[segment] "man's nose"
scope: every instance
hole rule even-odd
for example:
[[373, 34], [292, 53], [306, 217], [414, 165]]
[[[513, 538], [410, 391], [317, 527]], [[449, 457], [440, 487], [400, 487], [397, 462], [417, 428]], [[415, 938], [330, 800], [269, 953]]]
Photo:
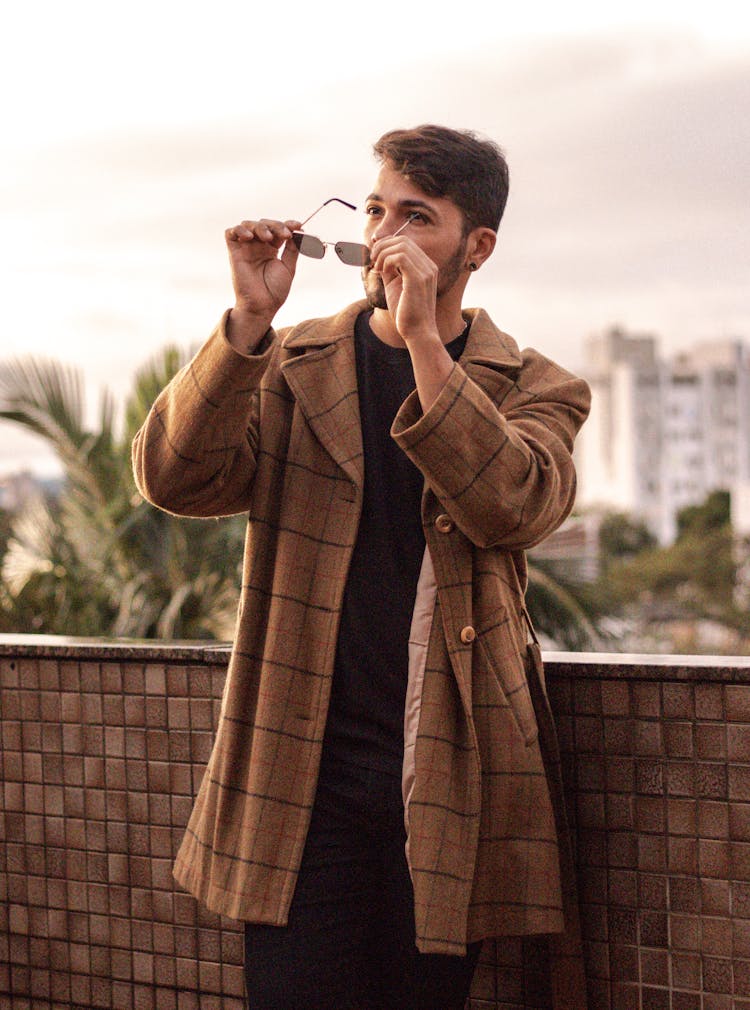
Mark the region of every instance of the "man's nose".
[[387, 214], [383, 214], [378, 220], [371, 234], [372, 240], [388, 237], [393, 233], [396, 226], [394, 216]]
[[415, 215], [409, 214], [406, 219], [399, 222], [399, 217], [392, 215], [383, 215], [378, 222], [372, 233], [372, 239], [391, 237], [395, 237], [405, 229], [411, 222]]

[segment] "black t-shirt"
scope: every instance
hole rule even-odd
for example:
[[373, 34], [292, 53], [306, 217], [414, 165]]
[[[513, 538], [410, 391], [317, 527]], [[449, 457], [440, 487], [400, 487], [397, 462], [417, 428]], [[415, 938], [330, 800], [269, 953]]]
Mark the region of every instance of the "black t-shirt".
[[[363, 509], [344, 596], [324, 753], [328, 759], [370, 767], [400, 776], [403, 756], [403, 723], [408, 664], [408, 641], [416, 589], [425, 543], [421, 519], [422, 474], [393, 440], [390, 430], [396, 414], [415, 385], [409, 350], [387, 345], [374, 334], [369, 325], [370, 311], [359, 315], [354, 334], [365, 469]], [[457, 361], [465, 346], [468, 329], [446, 346], [452, 358]]]

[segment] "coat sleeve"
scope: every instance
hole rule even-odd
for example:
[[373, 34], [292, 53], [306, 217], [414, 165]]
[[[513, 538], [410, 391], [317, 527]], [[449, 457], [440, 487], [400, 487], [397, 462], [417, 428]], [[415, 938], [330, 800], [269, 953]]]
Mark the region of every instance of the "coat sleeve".
[[267, 334], [255, 355], [246, 356], [236, 352], [226, 338], [227, 312], [214, 332], [192, 360], [176, 375], [158, 397], [133, 442], [132, 453], [134, 475], [138, 489], [149, 502], [173, 514], [200, 517], [223, 516], [242, 512], [247, 509], [255, 472], [258, 437], [260, 382], [279, 346], [273, 329]]
[[520, 369], [505, 370], [488, 362], [467, 361], [465, 368], [457, 363], [441, 393], [426, 413], [421, 413], [416, 392], [406, 399], [392, 426], [392, 436], [423, 473], [433, 492], [464, 534], [478, 547], [500, 546], [511, 550], [532, 548], [557, 527], [570, 512], [575, 499], [576, 479], [572, 456], [574, 438], [590, 409], [590, 393], [588, 385], [536, 352], [525, 351]]

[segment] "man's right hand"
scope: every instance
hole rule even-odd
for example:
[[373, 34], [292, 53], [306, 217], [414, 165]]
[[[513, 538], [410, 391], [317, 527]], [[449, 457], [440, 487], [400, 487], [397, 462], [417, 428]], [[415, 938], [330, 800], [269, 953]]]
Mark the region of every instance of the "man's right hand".
[[[252, 353], [268, 329], [277, 311], [286, 300], [294, 277], [298, 252], [291, 239], [292, 231], [299, 227], [299, 222], [291, 220], [283, 222], [263, 218], [259, 221], [247, 221], [226, 230], [225, 237], [229, 254], [236, 303], [230, 314], [227, 335], [233, 346], [243, 354]], [[284, 249], [280, 258], [277, 252], [283, 245]]]

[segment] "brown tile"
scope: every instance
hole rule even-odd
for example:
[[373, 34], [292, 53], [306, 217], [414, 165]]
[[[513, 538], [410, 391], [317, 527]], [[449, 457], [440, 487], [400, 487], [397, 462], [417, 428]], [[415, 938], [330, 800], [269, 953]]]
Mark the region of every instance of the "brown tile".
[[[126, 695], [124, 699], [125, 719], [125, 723], [128, 728], [145, 726], [145, 698], [139, 695]], [[176, 701], [184, 699], [173, 699]]]
[[636, 789], [639, 794], [663, 795], [664, 787], [664, 768], [662, 762], [643, 758], [636, 761]]
[[724, 693], [723, 686], [719, 684], [705, 684], [697, 683], [695, 687], [695, 710], [696, 718], [700, 720], [712, 720], [723, 721], [725, 717], [724, 712]]
[[670, 837], [668, 841], [668, 865], [670, 873], [679, 874], [696, 874], [698, 867], [698, 844], [696, 839], [680, 837]]
[[606, 824], [609, 830], [627, 830], [635, 827], [634, 806], [634, 798], [628, 795], [618, 794], [608, 794], [606, 801]]
[[728, 799], [728, 787], [727, 766], [723, 764], [707, 763], [697, 763], [695, 775], [697, 796], [716, 799]]
[[731, 919], [732, 931], [732, 953], [734, 958], [741, 958], [746, 959], [750, 958], [750, 921], [745, 919]]
[[166, 668], [164, 664], [158, 663], [150, 663], [145, 666], [144, 675], [144, 690], [146, 694], [157, 695], [164, 695], [166, 692]]
[[734, 988], [733, 993], [739, 996], [750, 996], [750, 961], [746, 960], [734, 960], [733, 965]]
[[703, 956], [703, 984], [706, 991], [711, 993], [726, 994], [732, 994], [732, 961], [726, 958]]
[[731, 877], [736, 880], [750, 880], [750, 843], [732, 841], [729, 843], [730, 855]]
[[696, 767], [693, 762], [670, 760], [666, 766], [666, 789], [669, 796], [695, 796]]
[[638, 875], [636, 871], [631, 870], [611, 869], [608, 875], [608, 887], [609, 903], [614, 906], [635, 907], [638, 900]]
[[689, 722], [676, 722], [672, 723], [665, 723], [663, 728], [665, 752], [670, 758], [692, 758], [694, 753], [694, 725]]
[[167, 712], [167, 700], [162, 697], [151, 697], [147, 696], [145, 703], [145, 712], [146, 726], [149, 728], [163, 728], [167, 726], [168, 719]]
[[653, 835], [640, 835], [638, 839], [638, 868], [642, 871], [653, 873], [663, 871], [667, 869], [666, 846], [665, 837]]
[[725, 717], [728, 722], [750, 722], [750, 685], [744, 684], [735, 685], [729, 684], [724, 686]]
[[750, 883], [742, 882], [732, 882], [731, 886], [732, 890], [732, 906], [733, 914], [742, 918], [750, 919]]
[[641, 946], [663, 948], [668, 948], [668, 915], [664, 912], [644, 912], [639, 913], [639, 937]]
[[739, 1010], [735, 1005], [734, 998], [728, 995], [720, 995], [712, 993], [705, 993], [703, 999], [703, 1010]]
[[169, 757], [169, 737], [166, 730], [156, 729], [149, 727], [146, 733], [146, 738], [147, 756], [149, 760], [162, 761], [167, 761]]
[[[618, 793], [632, 793], [635, 788], [636, 777], [634, 759], [629, 757], [608, 757], [606, 764], [606, 782], [608, 791]], [[750, 775], [749, 777], [748, 788], [750, 793]]]
[[607, 827], [607, 818], [605, 814], [603, 793], [579, 793], [576, 802], [576, 823], [581, 828], [599, 828], [603, 829]]
[[666, 875], [660, 874], [638, 873], [638, 903], [641, 908], [661, 910], [666, 910], [668, 906], [668, 879]]
[[730, 800], [750, 800], [750, 767], [730, 765], [728, 769], [728, 795]]
[[696, 836], [697, 812], [695, 799], [681, 799], [676, 797], [667, 799], [667, 825], [670, 834]]
[[664, 683], [662, 690], [663, 716], [668, 719], [685, 719], [692, 720], [695, 715], [695, 708], [693, 688], [692, 684]]
[[646, 682], [632, 684], [634, 712], [640, 717], [658, 718], [661, 713], [660, 685], [658, 683]]
[[637, 913], [634, 909], [610, 908], [608, 914], [608, 936], [611, 943], [636, 946], [638, 933], [638, 924]]
[[[207, 763], [212, 752], [214, 736], [213, 732], [205, 731], [196, 731], [192, 734], [191, 745], [191, 756], [193, 761], [199, 764], [203, 764]], [[603, 781], [603, 767], [602, 758], [597, 759], [601, 770], [600, 772]]]
[[613, 981], [628, 982], [639, 982], [638, 947], [612, 943], [610, 949], [610, 965], [611, 977]]
[[671, 914], [669, 918], [669, 932], [671, 947], [676, 950], [699, 951], [701, 937], [700, 918], [696, 915]]
[[728, 757], [730, 761], [745, 763], [750, 762], [750, 725], [729, 724], [727, 727], [727, 747]]
[[743, 841], [750, 841], [750, 804], [740, 803], [732, 803], [729, 807], [729, 837], [734, 840]]
[[729, 875], [730, 865], [730, 843], [726, 841], [716, 841], [708, 839], [700, 839], [698, 843], [698, 854], [700, 874], [704, 877], [727, 879]]
[[664, 754], [664, 747], [663, 728], [660, 722], [638, 719], [635, 723], [634, 743], [636, 755], [645, 756], [658, 756]]
[[672, 982], [674, 989], [701, 990], [701, 959], [698, 953], [675, 952], [670, 955], [672, 971]]
[[669, 877], [669, 907], [672, 912], [691, 912], [696, 913], [701, 911], [701, 894], [700, 883], [693, 877]]
[[[609, 866], [630, 869], [634, 869], [638, 866], [639, 858], [639, 840], [635, 832], [613, 831], [608, 834], [607, 843], [607, 861]], [[589, 862], [594, 863], [593, 859]]]
[[703, 916], [701, 920], [701, 953], [706, 955], [725, 956], [732, 951], [732, 935], [731, 922], [725, 918]]
[[640, 954], [641, 977], [643, 984], [657, 986], [667, 986], [669, 982], [669, 963], [667, 950], [659, 950], [641, 949]]
[[144, 669], [142, 665], [138, 663], [124, 663], [121, 668], [122, 674], [123, 691], [127, 694], [133, 694], [142, 695], [145, 691], [145, 678]]
[[729, 839], [729, 826], [730, 808], [728, 803], [708, 800], [701, 800], [698, 804], [698, 833], [702, 838], [711, 839]]
[[666, 824], [666, 812], [663, 797], [639, 796], [636, 799], [637, 824], [639, 832], [652, 833], [660, 833], [664, 831]]
[[629, 684], [624, 681], [602, 681], [601, 686], [601, 710], [606, 715], [625, 716], [629, 715], [631, 710]]
[[701, 893], [701, 909], [704, 914], [730, 917], [730, 883], [726, 880], [707, 879], [700, 882]]
[[671, 1010], [701, 1010], [701, 997], [699, 992], [688, 992], [672, 991], [672, 997]]
[[705, 724], [698, 723], [695, 728], [696, 748], [696, 756], [702, 760], [719, 760], [726, 759], [727, 753], [727, 728], [724, 723], [718, 724], [711, 723]]
[[[165, 692], [168, 696], [177, 697], [184, 697], [188, 695], [189, 691], [187, 672], [184, 666], [178, 665], [168, 665], [165, 670], [166, 684]], [[560, 689], [559, 682], [554, 683], [555, 691]], [[550, 683], [550, 689], [554, 686]]]

